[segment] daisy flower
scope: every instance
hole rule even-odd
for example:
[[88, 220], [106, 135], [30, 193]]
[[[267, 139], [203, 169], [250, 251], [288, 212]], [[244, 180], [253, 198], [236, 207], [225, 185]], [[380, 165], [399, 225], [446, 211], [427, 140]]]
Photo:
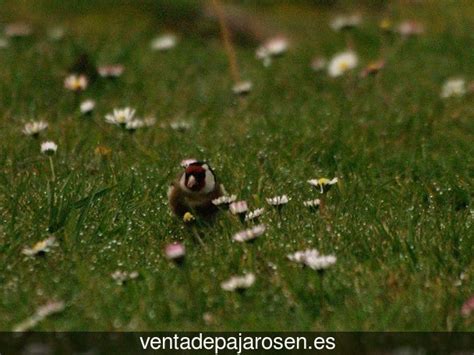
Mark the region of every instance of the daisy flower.
[[54, 27], [49, 29], [47, 34], [50, 39], [54, 41], [58, 41], [62, 39], [65, 35], [65, 31], [64, 28], [57, 26], [59, 27]]
[[144, 118], [143, 121], [145, 127], [150, 127], [155, 125], [156, 123], [156, 118], [152, 116], [148, 116]]
[[236, 195], [225, 195], [218, 198], [212, 200], [212, 204], [213, 204], [216, 206], [226, 206], [236, 201], [237, 197]]
[[177, 38], [175, 35], [171, 34], [164, 34], [152, 40], [151, 44], [151, 48], [152, 50], [161, 51], [166, 51], [171, 49], [175, 47], [177, 43]]
[[466, 83], [464, 79], [462, 78], [453, 78], [449, 79], [443, 84], [440, 96], [442, 97], [440, 98], [460, 97], [464, 96], [466, 93]]
[[3, 49], [8, 47], [9, 45], [9, 43], [7, 39], [2, 37], [0, 37], [0, 49]]
[[282, 56], [288, 49], [288, 40], [282, 36], [278, 36], [268, 40], [263, 44], [259, 47], [258, 47], [256, 51], [256, 58], [262, 60], [265, 66], [270, 66], [272, 57]]
[[309, 208], [311, 210], [316, 210], [320, 207], [321, 201], [320, 199], [313, 199], [315, 200], [304, 201], [303, 204], [304, 206]]
[[461, 315], [466, 318], [470, 316], [474, 311], [474, 295], [469, 298], [469, 299], [465, 301], [461, 309]]
[[87, 88], [88, 84], [88, 80], [86, 76], [82, 74], [78, 75], [74, 74], [70, 74], [72, 75], [67, 76], [64, 81], [64, 87], [69, 90], [77, 92], [82, 91], [83, 91]]
[[62, 39], [66, 33], [66, 32], [63, 27], [61, 27], [57, 26], [59, 27], [54, 27], [49, 29], [48, 32], [48, 36], [50, 40], [54, 41], [58, 41]]
[[326, 58], [322, 57], [316, 57], [312, 60], [311, 65], [311, 69], [316, 72], [324, 70], [327, 64], [327, 62]]
[[255, 209], [255, 210], [248, 213], [247, 214], [245, 217], [245, 221], [257, 220], [263, 214], [265, 210], [264, 208], [258, 208], [260, 209]]
[[326, 178], [312, 179], [307, 181], [309, 184], [315, 187], [320, 189], [320, 194], [327, 192], [332, 186], [338, 182], [338, 178], [336, 177], [332, 179], [331, 180]]
[[292, 254], [287, 255], [288, 259], [291, 261], [302, 264], [314, 270], [320, 271], [328, 268], [336, 263], [337, 259], [334, 255], [322, 255], [315, 249], [306, 249], [308, 250], [298, 251]]
[[111, 155], [112, 153], [112, 149], [108, 147], [103, 145], [100, 145], [96, 147], [94, 151], [96, 155], [100, 156], [101, 157], [107, 157]]
[[328, 72], [329, 76], [334, 77], [338, 77], [342, 75], [348, 71], [354, 69], [358, 64], [358, 57], [354, 52], [350, 51], [340, 53], [336, 54], [331, 60], [328, 66]]
[[238, 215], [245, 214], [248, 210], [248, 206], [246, 201], [235, 201], [237, 202], [232, 202], [229, 206], [229, 211], [234, 215]]
[[185, 256], [186, 251], [184, 245], [180, 243], [171, 243], [173, 244], [168, 244], [165, 248], [165, 255], [166, 259], [179, 263], [183, 261]]
[[280, 195], [282, 196], [277, 196], [270, 198], [266, 198], [267, 203], [272, 206], [279, 207], [280, 207], [288, 203], [289, 201], [289, 199], [287, 195]]
[[123, 65], [117, 64], [113, 65], [107, 65], [99, 66], [97, 69], [100, 76], [104, 78], [115, 78], [120, 77], [123, 73], [125, 69]]
[[234, 235], [232, 239], [237, 242], [247, 242], [252, 241], [259, 237], [263, 235], [266, 229], [265, 225], [262, 224], [239, 232]]
[[8, 37], [26, 37], [31, 35], [33, 31], [31, 25], [30, 25], [26, 23], [19, 22], [15, 23], [11, 23], [6, 25], [4, 29], [4, 34]]
[[240, 81], [233, 86], [232, 90], [234, 94], [239, 95], [245, 95], [249, 93], [252, 89], [253, 85], [252, 82], [248, 81]]
[[379, 71], [383, 69], [385, 65], [385, 61], [383, 60], [380, 60], [369, 63], [364, 69], [363, 69], [360, 75], [363, 78], [368, 77], [368, 76], [377, 74]]
[[144, 123], [142, 120], [138, 119], [134, 119], [125, 123], [125, 129], [131, 132], [133, 132], [140, 128], [144, 127]]
[[339, 31], [356, 27], [360, 25], [362, 21], [362, 17], [358, 14], [354, 14], [350, 15], [340, 15], [334, 18], [330, 23], [330, 27], [335, 31]]
[[267, 41], [263, 44], [263, 46], [270, 56], [278, 56], [284, 54], [288, 49], [288, 41], [285, 37], [279, 36], [272, 38]]
[[135, 114], [135, 110], [129, 107], [126, 107], [122, 109], [114, 109], [113, 113], [109, 114], [108, 113], [105, 117], [106, 122], [112, 124], [121, 126], [125, 127], [127, 123], [133, 120]]
[[36, 137], [43, 131], [47, 129], [48, 127], [48, 123], [44, 121], [32, 121], [30, 122], [25, 124], [25, 125], [22, 131], [25, 135]]
[[416, 21], [410, 20], [406, 21], [401, 22], [397, 28], [397, 32], [401, 35], [405, 37], [420, 35], [424, 33], [425, 29], [424, 30], [424, 25]]
[[32, 247], [27, 247], [23, 248], [22, 253], [23, 254], [28, 256], [43, 255], [51, 250], [51, 248], [57, 246], [56, 239], [52, 236], [44, 240], [38, 242]]
[[393, 27], [393, 24], [391, 20], [387, 18], [383, 18], [379, 23], [379, 28], [384, 31], [387, 32], [391, 31]]
[[58, 147], [56, 143], [52, 141], [46, 141], [41, 144], [41, 152], [46, 155], [54, 155], [56, 152]]
[[131, 272], [117, 270], [111, 274], [112, 279], [115, 280], [118, 285], [123, 285], [126, 281], [131, 280], [138, 278], [139, 274], [135, 271]]
[[178, 131], [183, 132], [191, 128], [191, 124], [189, 122], [181, 120], [176, 121], [172, 122], [169, 125], [171, 129]]
[[91, 99], [83, 101], [80, 105], [80, 112], [83, 114], [90, 114], [95, 108], [96, 104], [94, 100], [89, 100]]
[[249, 273], [242, 276], [234, 276], [225, 281], [221, 283], [221, 288], [226, 291], [232, 292], [237, 291], [243, 291], [253, 285], [255, 281], [255, 276], [253, 273]]

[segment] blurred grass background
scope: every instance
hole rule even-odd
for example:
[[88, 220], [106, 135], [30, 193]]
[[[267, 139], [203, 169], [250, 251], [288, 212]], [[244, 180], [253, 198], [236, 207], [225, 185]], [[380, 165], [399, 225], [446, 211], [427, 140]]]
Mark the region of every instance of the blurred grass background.
[[[473, 319], [463, 319], [458, 310], [474, 288], [472, 191], [473, 187], [473, 96], [443, 102], [438, 96], [443, 82], [454, 75], [474, 79], [474, 5], [468, 1], [398, 2], [280, 1], [232, 3], [273, 31], [285, 33], [293, 43], [290, 52], [265, 69], [253, 56], [257, 41], [250, 36], [239, 37], [237, 52], [243, 77], [254, 81], [254, 90], [243, 102], [232, 96], [227, 64], [215, 21], [202, 14], [201, 3], [192, 1], [0, 1], [0, 22], [25, 21], [32, 24], [35, 31], [32, 37], [13, 40], [0, 54], [0, 180], [0, 268], [0, 329], [7, 330], [33, 313], [36, 307], [53, 298], [67, 301], [66, 311], [41, 323], [36, 330], [473, 330]], [[168, 183], [179, 171], [179, 161], [189, 157], [207, 158], [228, 190], [256, 207], [265, 206], [265, 197], [286, 193], [293, 198], [280, 215], [269, 209], [263, 220], [269, 227], [265, 236], [253, 245], [235, 245], [230, 237], [243, 226], [224, 213], [214, 226], [201, 226], [207, 250], [194, 243], [188, 231], [169, 215], [165, 197]], [[330, 56], [346, 48], [350, 42], [364, 65], [383, 56], [388, 63], [379, 76], [362, 80], [355, 74], [335, 80], [311, 71], [309, 64], [314, 55]], [[98, 81], [78, 98], [63, 89], [63, 78], [75, 58], [86, 51], [96, 64], [122, 63], [126, 73], [116, 81]], [[48, 194], [49, 164], [39, 152], [39, 142], [21, 135], [22, 124], [31, 119], [45, 119], [51, 124], [44, 138], [56, 140], [60, 148], [55, 158], [58, 180]], [[286, 254], [309, 246], [338, 256], [338, 263], [326, 273], [322, 288], [316, 274], [287, 262]], [[129, 135], [103, 123], [105, 114], [125, 104], [137, 108], [139, 115], [156, 115], [157, 126]], [[329, 192], [326, 217], [305, 210], [301, 201], [317, 197], [305, 181], [318, 176], [340, 177], [341, 185]], [[425, 23], [426, 35], [406, 40], [380, 32], [378, 22], [385, 16], [397, 23], [409, 18]], [[363, 26], [347, 34], [331, 32], [327, 22], [337, 13], [359, 11], [365, 16]], [[229, 276], [249, 271], [257, 273], [257, 283], [243, 295], [224, 293], [218, 284]], [[27, 259], [21, 253], [22, 248], [47, 237], [52, 229], [61, 245], [44, 258]], [[163, 259], [163, 246], [174, 240], [184, 241], [188, 249], [186, 265], [181, 270]], [[179, 34], [181, 43], [170, 53], [151, 52], [149, 41], [166, 30]], [[140, 272], [140, 278], [118, 287], [109, 275], [117, 269]], [[91, 119], [78, 114], [79, 99], [95, 98], [98, 108]], [[190, 122], [194, 128], [184, 133], [160, 127], [179, 118]], [[58, 42], [47, 40], [47, 30], [62, 25], [67, 35]], [[94, 152], [98, 144], [113, 149], [109, 160], [101, 160]]]

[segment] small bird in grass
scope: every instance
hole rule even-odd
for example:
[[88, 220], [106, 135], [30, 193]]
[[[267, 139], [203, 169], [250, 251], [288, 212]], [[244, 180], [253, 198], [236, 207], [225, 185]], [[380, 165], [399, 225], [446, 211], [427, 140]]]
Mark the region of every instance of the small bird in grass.
[[170, 186], [168, 192], [168, 198], [170, 207], [174, 214], [181, 218], [190, 213], [194, 213], [199, 216], [206, 217], [211, 217], [218, 209], [211, 201], [223, 195], [223, 187], [218, 183], [214, 173], [207, 163], [200, 161], [188, 160], [183, 164], [184, 170]]

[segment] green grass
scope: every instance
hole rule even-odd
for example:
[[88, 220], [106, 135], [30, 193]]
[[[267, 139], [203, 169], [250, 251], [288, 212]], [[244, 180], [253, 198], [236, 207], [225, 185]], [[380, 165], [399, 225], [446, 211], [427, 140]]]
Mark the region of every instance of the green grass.
[[[348, 36], [330, 31], [326, 21], [343, 7], [310, 8], [305, 5], [265, 7], [263, 18], [277, 22], [293, 39], [291, 51], [267, 68], [254, 58], [254, 46], [242, 46], [237, 49], [243, 77], [253, 80], [255, 90], [241, 102], [232, 96], [226, 58], [218, 37], [204, 37], [196, 33], [183, 32], [178, 47], [169, 53], [151, 52], [148, 41], [163, 30], [159, 18], [149, 8], [122, 4], [107, 7], [84, 1], [70, 12], [55, 1], [0, 1], [4, 22], [26, 18], [38, 29], [33, 37], [16, 40], [0, 52], [0, 270], [0, 330], [9, 330], [50, 299], [65, 300], [67, 309], [37, 325], [37, 330], [474, 330], [474, 321], [460, 317], [460, 305], [474, 292], [473, 173], [473, 95], [445, 101], [438, 97], [444, 79], [458, 75], [474, 80], [474, 4], [442, 1], [429, 5], [397, 5], [365, 10], [365, 25]], [[263, 219], [268, 233], [252, 245], [233, 244], [230, 237], [243, 226], [225, 212], [220, 214], [215, 224], [199, 226], [206, 248], [194, 242], [191, 232], [169, 213], [166, 198], [167, 184], [180, 172], [179, 161], [190, 156], [208, 160], [228, 190], [246, 200], [252, 208], [266, 206], [265, 197], [287, 193], [292, 199], [280, 215], [269, 208]], [[81, 51], [87, 51], [97, 63], [124, 63], [127, 72], [118, 81], [97, 81], [80, 97], [96, 99], [98, 108], [90, 119], [78, 115], [78, 98], [61, 86], [67, 68]], [[329, 56], [345, 48], [349, 39], [365, 64], [383, 55], [388, 63], [377, 78], [359, 79], [356, 74], [333, 79], [312, 72], [308, 64], [315, 54]], [[157, 115], [158, 125], [129, 135], [105, 123], [103, 117], [115, 107], [134, 106], [140, 115]], [[286, 254], [309, 247], [338, 256], [337, 264], [326, 272], [322, 285], [318, 274], [287, 261]], [[406, 41], [381, 34], [376, 25], [383, 15], [398, 19], [415, 18], [426, 23], [427, 34]], [[301, 202], [319, 196], [306, 182], [307, 178], [339, 176], [340, 184], [328, 193], [325, 216], [307, 211]], [[256, 284], [243, 294], [230, 294], [220, 289], [220, 281], [249, 270], [257, 274]], [[21, 249], [49, 236], [52, 230], [60, 245], [44, 257], [26, 258]], [[186, 264], [182, 269], [165, 260], [162, 250], [167, 243], [180, 240], [187, 246]], [[57, 181], [51, 184], [48, 160], [38, 151], [41, 140], [50, 138], [60, 145], [54, 159]], [[38, 140], [21, 135], [23, 124], [31, 118], [48, 120], [50, 127]], [[109, 275], [116, 270], [138, 271], [141, 277], [119, 287]], [[68, 33], [61, 42], [49, 42], [44, 31], [57, 23], [66, 26]], [[176, 119], [190, 120], [194, 127], [184, 134], [160, 126]], [[94, 152], [98, 144], [112, 148], [111, 159], [103, 161]], [[203, 321], [205, 312], [214, 316], [211, 325]], [[460, 286], [455, 285], [461, 273], [467, 276]]]

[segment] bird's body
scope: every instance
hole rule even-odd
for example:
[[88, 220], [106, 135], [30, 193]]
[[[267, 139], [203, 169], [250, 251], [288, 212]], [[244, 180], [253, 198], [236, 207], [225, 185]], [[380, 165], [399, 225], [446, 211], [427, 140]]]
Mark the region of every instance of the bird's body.
[[222, 186], [217, 182], [213, 172], [206, 163], [194, 161], [186, 166], [184, 172], [179, 175], [169, 188], [168, 193], [169, 206], [174, 214], [181, 218], [188, 212], [204, 217], [210, 217], [217, 211], [217, 207], [211, 201], [223, 195], [223, 191]]

